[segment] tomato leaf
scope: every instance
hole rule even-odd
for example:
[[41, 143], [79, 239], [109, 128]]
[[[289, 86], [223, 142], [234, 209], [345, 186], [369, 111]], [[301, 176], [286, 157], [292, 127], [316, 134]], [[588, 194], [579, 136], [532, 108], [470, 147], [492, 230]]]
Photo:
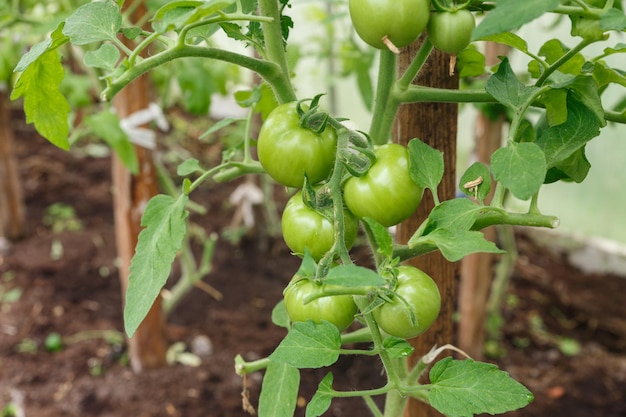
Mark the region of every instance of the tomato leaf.
[[177, 168], [177, 175], [184, 177], [188, 176], [193, 173], [200, 172], [204, 172], [198, 160], [194, 158], [190, 158], [179, 164]]
[[16, 82], [11, 97], [12, 101], [24, 96], [24, 109], [27, 123], [33, 123], [37, 131], [45, 138], [58, 147], [65, 150], [69, 149], [69, 126], [68, 119], [70, 111], [70, 106], [63, 94], [59, 91], [59, 87], [64, 77], [64, 70], [58, 50], [54, 47], [55, 39], [59, 39], [61, 25], [53, 34], [51, 39], [36, 45], [36, 50], [32, 55], [27, 54], [21, 59], [16, 68], [23, 70]]
[[285, 363], [298, 368], [319, 368], [331, 365], [336, 362], [339, 356], [341, 344], [341, 339], [339, 331], [336, 326], [329, 322], [323, 321], [318, 324], [310, 320], [305, 322], [295, 322], [286, 336], [275, 350], [269, 357], [272, 361]]
[[484, 200], [491, 190], [491, 178], [489, 168], [485, 165], [479, 162], [475, 162], [468, 168], [460, 179], [459, 188], [462, 192], [469, 196], [477, 199], [480, 201]]
[[120, 53], [118, 48], [111, 44], [102, 44], [96, 51], [86, 51], [84, 58], [84, 64], [89, 67], [100, 68], [111, 72], [115, 69], [120, 57]]
[[524, 407], [534, 400], [533, 394], [521, 384], [510, 377], [508, 373], [500, 370], [493, 364], [478, 362], [468, 359], [460, 361], [448, 357], [437, 362], [430, 371], [431, 388], [429, 394], [429, 401], [432, 406], [443, 414], [450, 417], [470, 417], [477, 414], [499, 414]]
[[388, 229], [373, 219], [365, 216], [362, 220], [368, 234], [373, 240], [376, 246], [376, 251], [384, 256], [391, 257], [393, 253], [393, 241]]
[[119, 8], [115, 1], [105, 0], [107, 1], [92, 2], [79, 7], [66, 21], [63, 33], [70, 38], [71, 42], [76, 45], [82, 45], [109, 40], [114, 41], [121, 26], [122, 22], [122, 16]]
[[306, 407], [305, 417], [318, 417], [324, 414], [329, 408], [332, 402], [333, 397], [332, 394], [332, 385], [334, 377], [332, 373], [329, 372], [319, 384], [318, 389], [309, 402]]
[[387, 281], [374, 271], [367, 268], [354, 265], [340, 265], [336, 267], [331, 268], [323, 282], [325, 285], [334, 285], [348, 287], [383, 286]]
[[386, 337], [383, 342], [383, 346], [392, 359], [399, 358], [405, 358], [409, 356], [414, 350], [413, 346], [404, 339], [392, 336]]
[[599, 135], [600, 131], [600, 122], [593, 112], [589, 111], [588, 107], [576, 100], [570, 95], [567, 102], [568, 115], [565, 123], [545, 129], [535, 143], [542, 150], [545, 155], [546, 162], [548, 167], [552, 167], [561, 162], [566, 160], [586, 144], [590, 140]]
[[126, 299], [124, 311], [124, 320], [126, 331], [129, 337], [133, 335], [145, 317], [166, 282], [171, 270], [171, 266], [182, 244], [186, 231], [186, 220], [189, 212], [185, 209], [188, 199], [186, 194], [181, 194], [177, 199], [167, 195], [157, 195], [148, 202], [141, 223], [144, 228], [139, 235], [135, 254], [131, 260], [129, 284], [126, 294]]
[[409, 170], [412, 180], [421, 187], [430, 189], [436, 195], [437, 187], [443, 177], [444, 167], [443, 153], [440, 151], [429, 146], [416, 138], [409, 141], [408, 145], [409, 159]]
[[[453, 233], [466, 231], [470, 229], [483, 208], [479, 205], [466, 198], [459, 198], [450, 200], [443, 202], [434, 208], [429, 215], [428, 220], [428, 225], [423, 234], [427, 234], [436, 229], [446, 229]], [[412, 243], [410, 239], [409, 246]]]
[[614, 7], [610, 9], [604, 13], [600, 16], [600, 28], [606, 31], [610, 30], [623, 31], [626, 29], [626, 16], [623, 11], [618, 9]]
[[259, 417], [293, 417], [296, 406], [299, 386], [300, 384], [300, 374], [298, 369], [285, 363], [275, 362], [270, 362], [266, 370], [263, 380], [259, 401], [259, 406], [258, 413]]
[[473, 32], [472, 41], [481, 40], [488, 36], [501, 33], [513, 31], [519, 28], [523, 25], [539, 17], [545, 13], [551, 11], [559, 6], [559, 0], [526, 0], [522, 1], [516, 0], [497, 0], [496, 7], [487, 13], [484, 18]]
[[438, 229], [428, 234], [411, 240], [408, 246], [413, 247], [423, 244], [434, 244], [448, 261], [455, 262], [470, 254], [482, 252], [491, 253], [504, 253], [504, 251], [500, 250], [494, 243], [485, 239], [483, 233], [478, 231], [462, 231], [455, 233], [445, 229]]
[[507, 146], [499, 149], [491, 155], [491, 161], [492, 171], [494, 178], [511, 191], [514, 196], [522, 200], [527, 200], [538, 192], [544, 180], [547, 169], [546, 160], [546, 156], [540, 147], [534, 143], [521, 143], [509, 142]]
[[501, 103], [506, 106], [512, 109], [516, 109], [525, 103], [530, 96], [537, 90], [537, 87], [530, 87], [525, 85], [517, 78], [510, 65], [508, 58], [503, 58], [498, 68], [497, 72], [490, 77], [485, 85], [486, 91]]
[[460, 78], [473, 77], [478, 77], [484, 74], [486, 62], [485, 56], [471, 46], [466, 48], [458, 54], [456, 64], [459, 75]]
[[591, 167], [591, 165], [586, 156], [584, 147], [583, 147], [566, 159], [558, 163], [553, 167], [549, 169], [546, 175], [545, 183], [552, 183], [561, 180], [571, 180], [580, 183], [585, 179]]
[[528, 53], [528, 44], [524, 39], [517, 35], [511, 32], [502, 32], [504, 33], [495, 34], [483, 37], [482, 40], [494, 42], [508, 46], [518, 50], [524, 53]]
[[280, 300], [275, 306], [272, 310], [271, 315], [272, 322], [278, 327], [289, 328], [290, 321], [288, 313], [286, 309], [284, 300]]
[[111, 147], [120, 159], [123, 164], [131, 173], [136, 174], [138, 171], [138, 161], [134, 146], [130, 141], [128, 136], [120, 126], [120, 122], [117, 115], [108, 111], [103, 111], [85, 118], [85, 124], [91, 129]]

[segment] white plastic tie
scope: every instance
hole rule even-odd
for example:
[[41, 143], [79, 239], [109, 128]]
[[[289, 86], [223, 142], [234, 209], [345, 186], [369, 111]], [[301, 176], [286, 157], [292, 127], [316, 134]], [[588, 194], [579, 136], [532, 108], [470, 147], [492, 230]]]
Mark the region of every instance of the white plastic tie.
[[255, 222], [254, 219], [253, 205], [259, 204], [263, 202], [263, 193], [253, 182], [244, 182], [237, 187], [232, 193], [229, 198], [231, 204], [239, 206], [243, 216], [244, 225], [249, 228], [253, 227]]
[[155, 103], [150, 103], [147, 108], [136, 111], [120, 121], [120, 126], [129, 137], [130, 141], [134, 144], [152, 150], [156, 149], [156, 134], [153, 130], [142, 127], [140, 127], [154, 121], [159, 129], [165, 131], [169, 129], [169, 124], [163, 113], [161, 107]]

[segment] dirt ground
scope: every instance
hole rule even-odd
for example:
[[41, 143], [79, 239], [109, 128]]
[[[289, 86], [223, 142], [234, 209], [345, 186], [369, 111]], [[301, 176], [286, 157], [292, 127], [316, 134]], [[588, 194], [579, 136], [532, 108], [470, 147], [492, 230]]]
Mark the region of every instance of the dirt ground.
[[[8, 254], [0, 255], [0, 411], [11, 401], [24, 411], [26, 417], [90, 416], [115, 417], [212, 417], [247, 416], [241, 409], [242, 379], [233, 372], [233, 357], [239, 353], [249, 360], [269, 355], [285, 333], [271, 323], [270, 312], [300, 262], [289, 254], [281, 239], [269, 240], [256, 233], [233, 245], [223, 238], [218, 243], [212, 272], [205, 281], [224, 295], [220, 302], [201, 290], [193, 290], [168, 319], [168, 343], [182, 342], [188, 352], [198, 342], [210, 340], [213, 349], [196, 350], [200, 366], [175, 365], [134, 375], [125, 362], [124, 345], [111, 340], [122, 331], [121, 295], [117, 276], [111, 206], [109, 157], [84, 156], [84, 152], [64, 153], [32, 134], [25, 126], [19, 125], [17, 146], [29, 217], [29, 235], [16, 243]], [[564, 256], [551, 255], [520, 233], [518, 237], [519, 255], [504, 311], [503, 345], [505, 356], [492, 359], [535, 393], [536, 400], [525, 409], [508, 415], [519, 417], [626, 417], [626, 278], [585, 274], [568, 265]], [[343, 358], [332, 368], [338, 389], [371, 388], [381, 385], [380, 365], [370, 359]], [[193, 197], [211, 210], [201, 224], [209, 231], [223, 233], [233, 217], [233, 210], [223, 203], [232, 190], [233, 184], [208, 187]], [[74, 208], [83, 229], [56, 233], [43, 223], [47, 208], [60, 201]], [[334, 402], [327, 416], [356, 416], [367, 415], [359, 399]], [[305, 415], [303, 406], [326, 371], [303, 371], [302, 400], [296, 415]], [[56, 332], [68, 342], [62, 350], [52, 353], [43, 347], [46, 336]], [[261, 381], [260, 373], [248, 377], [252, 403], [256, 404]], [[579, 353], [567, 357], [568, 348], [580, 346]]]

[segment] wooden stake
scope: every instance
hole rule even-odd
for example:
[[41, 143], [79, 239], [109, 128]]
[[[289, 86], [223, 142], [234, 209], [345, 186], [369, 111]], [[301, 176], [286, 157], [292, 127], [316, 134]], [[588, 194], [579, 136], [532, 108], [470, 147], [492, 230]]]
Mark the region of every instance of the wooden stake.
[[[456, 145], [458, 104], [434, 103], [404, 104], [399, 110], [394, 129], [394, 141], [406, 145], [410, 139], [417, 137], [427, 144], [442, 151], [444, 156], [445, 174], [438, 191], [441, 200], [455, 198], [455, 181]], [[438, 251], [431, 254], [412, 259], [410, 264], [422, 269], [437, 282], [442, 298], [442, 307], [440, 316], [426, 333], [410, 341], [416, 350], [409, 360], [410, 367], [435, 345], [440, 346], [454, 342], [453, 314], [455, 309], [456, 292], [455, 287], [456, 265], [445, 260]], [[449, 59], [447, 55], [434, 50], [427, 64], [416, 80], [418, 84], [434, 87], [449, 88], [458, 88], [458, 76], [449, 76]], [[417, 213], [398, 226], [397, 237], [399, 243], [406, 243], [434, 206], [432, 195], [426, 191]], [[405, 411], [405, 417], [430, 417], [441, 415], [429, 406], [411, 398]], [[403, 71], [409, 64], [419, 49], [419, 41], [402, 50], [399, 59], [399, 70]]]
[[[130, 262], [134, 253], [141, 227], [140, 223], [146, 204], [158, 191], [156, 168], [153, 161], [152, 151], [135, 145], [138, 159], [139, 173], [134, 176], [127, 170], [116, 156], [113, 157], [112, 166], [114, 214], [118, 256], [120, 261], [120, 279], [123, 298], [125, 296], [128, 284]], [[166, 365], [166, 345], [164, 333], [164, 319], [161, 306], [161, 298], [158, 297], [144, 320], [128, 343], [131, 368], [136, 372], [140, 372], [144, 369], [156, 368]], [[113, 104], [119, 117], [123, 118], [148, 107], [150, 86], [146, 77], [142, 76], [136, 80], [115, 96]], [[138, 20], [146, 12], [143, 4], [135, 10], [134, 19]]]
[[6, 91], [0, 89], [0, 237], [6, 237], [10, 239], [17, 239], [25, 234], [26, 224], [22, 187], [19, 177], [18, 167], [16, 158], [14, 154], [14, 135], [12, 130], [9, 95]]

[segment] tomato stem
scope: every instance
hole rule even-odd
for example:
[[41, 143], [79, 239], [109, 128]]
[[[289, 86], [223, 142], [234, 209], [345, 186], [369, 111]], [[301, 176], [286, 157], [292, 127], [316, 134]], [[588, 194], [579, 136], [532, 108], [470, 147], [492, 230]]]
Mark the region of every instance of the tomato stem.
[[380, 51], [380, 58], [376, 94], [369, 134], [372, 140], [375, 145], [382, 145], [388, 142], [391, 135], [391, 130], [399, 104], [399, 102], [391, 93], [393, 85], [396, 79], [397, 56], [387, 48]]

